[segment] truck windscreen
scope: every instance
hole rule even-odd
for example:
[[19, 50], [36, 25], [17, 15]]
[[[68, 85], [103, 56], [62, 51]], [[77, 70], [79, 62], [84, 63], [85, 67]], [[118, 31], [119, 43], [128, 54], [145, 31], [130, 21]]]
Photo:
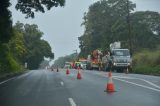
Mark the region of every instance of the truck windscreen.
[[113, 53], [113, 55], [118, 56], [129, 56], [130, 55], [128, 50], [114, 50]]

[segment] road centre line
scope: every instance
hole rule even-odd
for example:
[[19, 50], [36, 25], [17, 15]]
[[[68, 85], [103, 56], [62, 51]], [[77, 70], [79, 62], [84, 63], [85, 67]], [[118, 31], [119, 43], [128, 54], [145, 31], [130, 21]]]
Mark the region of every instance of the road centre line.
[[63, 87], [64, 86], [64, 82], [61, 81], [60, 83]]
[[12, 78], [11, 78], [7, 80], [0, 82], [0, 85], [5, 83], [11, 80], [15, 79], [15, 77], [14, 77]]
[[70, 102], [71, 106], [76, 106], [76, 105], [73, 99], [72, 98], [68, 98], [69, 102]]
[[143, 85], [142, 85], [128, 81], [117, 78], [114, 78], [114, 79], [124, 82], [134, 85], [145, 88], [159, 92], [160, 92], [160, 90], [158, 89], [157, 89]]

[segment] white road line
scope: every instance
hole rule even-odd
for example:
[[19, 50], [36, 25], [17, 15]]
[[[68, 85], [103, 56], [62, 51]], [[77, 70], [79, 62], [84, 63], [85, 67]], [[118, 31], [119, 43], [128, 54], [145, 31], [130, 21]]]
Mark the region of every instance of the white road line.
[[151, 82], [144, 79], [132, 77], [119, 76], [113, 76], [113, 78], [117, 78], [128, 79], [135, 79], [143, 81], [155, 87], [160, 89], [160, 86], [157, 85]]
[[160, 92], [160, 90], [158, 89], [157, 89], [143, 85], [142, 85], [128, 81], [117, 78], [114, 78], [114, 79], [124, 82], [134, 85], [145, 88], [159, 92]]
[[61, 80], [60, 84], [63, 86], [64, 86], [64, 84]]
[[14, 77], [12, 78], [11, 78], [7, 80], [0, 82], [0, 85], [5, 83], [11, 80], [15, 79], [15, 77]]
[[117, 78], [128, 79], [137, 79], [135, 78], [123, 76], [113, 76], [113, 78]]
[[155, 87], [160, 89], [160, 86], [157, 85], [149, 81], [143, 79], [137, 78], [138, 79], [143, 81]]
[[71, 106], [76, 106], [76, 105], [73, 99], [72, 98], [68, 98], [69, 102], [70, 102]]

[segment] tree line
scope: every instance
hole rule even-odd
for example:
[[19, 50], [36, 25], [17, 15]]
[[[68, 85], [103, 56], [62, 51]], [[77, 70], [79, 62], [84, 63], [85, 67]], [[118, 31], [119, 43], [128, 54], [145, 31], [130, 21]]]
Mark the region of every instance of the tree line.
[[[158, 49], [160, 45], [160, 13], [152, 11], [134, 11], [135, 7], [136, 9], [136, 4], [128, 0], [101, 0], [97, 2], [96, 2], [90, 6], [88, 12], [84, 13], [83, 21], [82, 26], [84, 26], [85, 30], [83, 34], [78, 38], [80, 44], [79, 48], [81, 49], [80, 56], [81, 57], [87, 57], [87, 55], [91, 53], [92, 50], [97, 49], [105, 50], [109, 50], [109, 44], [114, 42], [116, 41], [120, 41], [122, 45], [122, 48], [130, 48], [131, 45], [133, 53], [140, 51], [140, 50], [145, 48], [153, 50], [154, 49]], [[130, 32], [129, 34], [129, 30], [130, 28]]]
[[13, 31], [14, 37], [11, 38], [8, 43], [2, 44], [1, 48], [1, 55], [0, 60], [1, 58], [0, 66], [0, 70], [3, 72], [14, 70], [16, 71], [22, 69], [25, 63], [27, 63], [27, 68], [32, 69], [37, 69], [42, 61], [44, 60], [44, 57], [47, 58], [53, 59], [54, 57], [54, 53], [52, 53], [51, 48], [48, 42], [42, 39], [43, 32], [42, 32], [39, 30], [37, 25], [33, 24], [32, 25], [20, 23], [21, 22], [17, 22], [13, 27]]
[[[23, 69], [24, 62], [28, 62], [28, 68], [30, 69], [34, 69], [38, 67], [40, 63], [44, 58], [45, 57], [50, 58], [54, 58], [54, 54], [51, 52], [51, 48], [47, 41], [41, 39], [43, 34], [38, 28], [38, 26], [33, 24], [33, 25], [26, 24], [24, 25], [23, 23], [17, 22], [15, 26], [12, 25], [12, 19], [11, 21], [12, 16], [12, 12], [7, 8], [11, 6], [11, 0], [0, 0], [0, 53], [0, 73], [4, 73], [14, 71], [18, 71], [22, 69]], [[40, 12], [45, 13], [46, 10], [50, 10], [53, 7], [64, 6], [65, 4], [65, 0], [18, 0], [16, 6], [15, 4], [15, 8], [19, 11], [24, 14], [26, 14], [26, 18], [34, 18], [35, 16], [34, 12]]]

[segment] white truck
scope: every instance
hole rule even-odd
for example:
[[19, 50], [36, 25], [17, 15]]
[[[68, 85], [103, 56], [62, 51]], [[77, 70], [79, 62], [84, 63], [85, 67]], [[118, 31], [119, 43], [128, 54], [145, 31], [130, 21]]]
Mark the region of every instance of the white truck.
[[121, 71], [122, 73], [125, 69], [125, 71], [127, 70], [131, 70], [132, 68], [132, 59], [130, 53], [131, 52], [127, 49], [121, 49], [121, 43], [119, 42], [115, 42], [111, 44], [110, 45], [110, 50], [111, 48], [110, 53], [111, 51], [110, 56], [110, 64], [112, 68], [112, 70]]

